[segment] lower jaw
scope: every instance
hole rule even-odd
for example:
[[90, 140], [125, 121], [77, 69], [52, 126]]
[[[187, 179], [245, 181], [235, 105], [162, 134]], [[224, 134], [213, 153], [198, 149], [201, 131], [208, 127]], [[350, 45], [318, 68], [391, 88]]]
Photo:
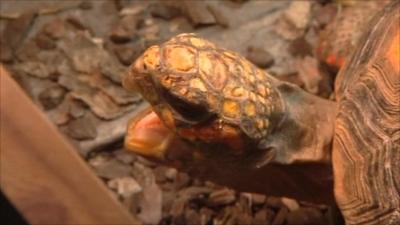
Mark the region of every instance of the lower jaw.
[[128, 125], [124, 143], [125, 149], [132, 152], [145, 157], [154, 161], [161, 162], [161, 163], [176, 167], [181, 167], [181, 164], [192, 160], [195, 153], [195, 151], [184, 143], [181, 139], [177, 137], [173, 131], [166, 127], [162, 121], [150, 107], [141, 112], [130, 121]]

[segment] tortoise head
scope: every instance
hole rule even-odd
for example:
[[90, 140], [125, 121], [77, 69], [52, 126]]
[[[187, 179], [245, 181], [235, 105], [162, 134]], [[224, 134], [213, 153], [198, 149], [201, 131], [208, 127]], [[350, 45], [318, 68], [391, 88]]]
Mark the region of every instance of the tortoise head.
[[[245, 59], [234, 52], [219, 48], [212, 43], [198, 37], [194, 34], [181, 34], [162, 44], [153, 46], [146, 50], [132, 65], [128, 74], [124, 79], [123, 83], [125, 88], [135, 90], [141, 93], [144, 99], [151, 104], [153, 113], [153, 123], [157, 116], [166, 128], [187, 142], [206, 149], [223, 148], [227, 153], [242, 154], [248, 149], [257, 149], [267, 137], [276, 124], [270, 121], [277, 121], [283, 106], [278, 93], [272, 86], [273, 79], [268, 76]], [[137, 144], [133, 146], [127, 137], [126, 142], [129, 148], [137, 148]], [[160, 156], [162, 151], [158, 149], [156, 155]], [[137, 137], [128, 133], [128, 137]], [[154, 155], [147, 150], [147, 155]]]

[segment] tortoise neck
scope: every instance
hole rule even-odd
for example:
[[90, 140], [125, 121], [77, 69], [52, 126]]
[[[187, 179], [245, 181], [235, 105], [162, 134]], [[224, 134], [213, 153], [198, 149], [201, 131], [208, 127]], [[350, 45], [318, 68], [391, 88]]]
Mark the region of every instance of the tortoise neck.
[[330, 164], [331, 154], [331, 147], [334, 131], [334, 122], [336, 114], [336, 103], [321, 98], [308, 93], [296, 86], [285, 82], [276, 81], [275, 87], [279, 93], [284, 106], [280, 122], [271, 132], [267, 139], [265, 147], [275, 149], [275, 155], [273, 162], [283, 164], [306, 163], [317, 163]]

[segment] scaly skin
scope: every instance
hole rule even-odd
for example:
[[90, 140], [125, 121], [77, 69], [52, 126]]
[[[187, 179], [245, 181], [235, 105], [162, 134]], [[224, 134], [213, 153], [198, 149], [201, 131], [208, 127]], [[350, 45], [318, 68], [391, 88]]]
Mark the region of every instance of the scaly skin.
[[[333, 133], [333, 122], [336, 110], [334, 103], [309, 94], [294, 85], [276, 79], [256, 67], [238, 54], [218, 47], [194, 34], [180, 34], [164, 44], [151, 47], [133, 63], [123, 82], [125, 88], [139, 91], [152, 107], [149, 111], [130, 123], [125, 141], [126, 147], [139, 154], [165, 161], [174, 161], [174, 165], [180, 165], [195, 170], [206, 178], [244, 190], [269, 194], [290, 196], [300, 199], [326, 203], [333, 201], [332, 184], [332, 173], [330, 161], [330, 149]], [[253, 179], [258, 182], [250, 184]]]

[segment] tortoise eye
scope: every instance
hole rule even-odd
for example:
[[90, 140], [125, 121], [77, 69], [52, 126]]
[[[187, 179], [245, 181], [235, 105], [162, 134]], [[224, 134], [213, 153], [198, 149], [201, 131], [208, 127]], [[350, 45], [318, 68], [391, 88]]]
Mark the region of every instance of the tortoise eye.
[[163, 95], [165, 99], [172, 108], [181, 116], [182, 116], [186, 123], [187, 122], [197, 124], [203, 122], [204, 122], [209, 119], [213, 116], [213, 114], [209, 112], [205, 106], [198, 104], [188, 102], [172, 94], [168, 91], [164, 89], [163, 94]]

